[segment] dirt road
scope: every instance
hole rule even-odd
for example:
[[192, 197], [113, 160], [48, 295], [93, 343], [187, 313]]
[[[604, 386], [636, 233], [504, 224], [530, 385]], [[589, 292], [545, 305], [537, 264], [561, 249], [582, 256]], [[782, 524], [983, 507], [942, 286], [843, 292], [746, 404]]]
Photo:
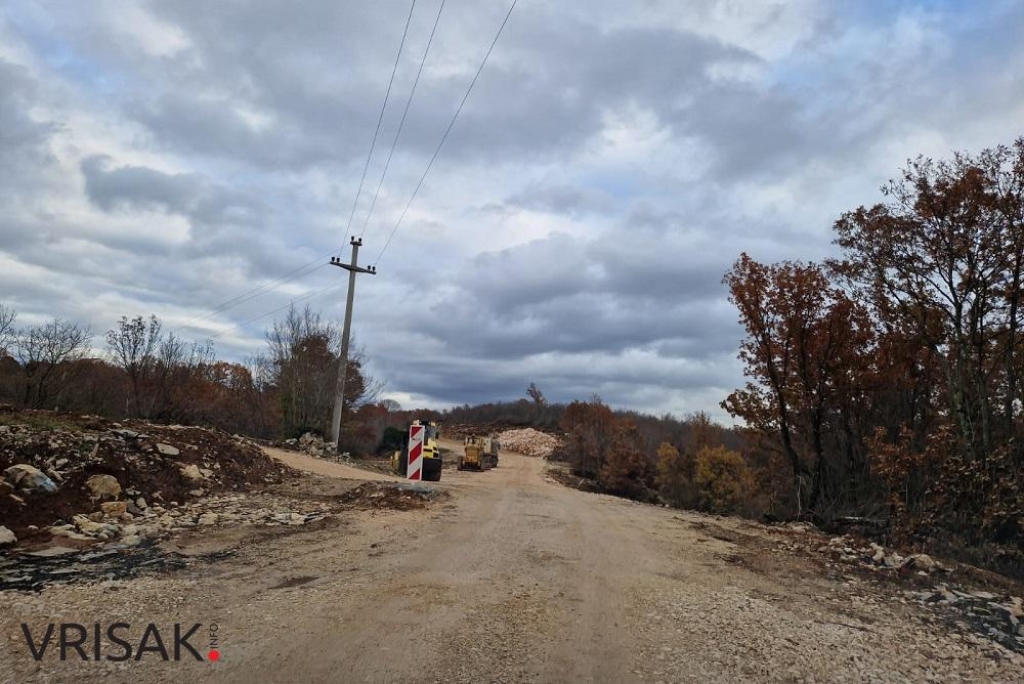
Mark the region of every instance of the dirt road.
[[[1020, 681], [1021, 666], [949, 634], [914, 607], [823, 576], [802, 560], [754, 552], [759, 528], [740, 522], [688, 514], [570, 490], [545, 478], [542, 460], [504, 454], [499, 469], [484, 473], [446, 472], [440, 487], [452, 493], [449, 501], [418, 511], [350, 511], [333, 524], [299, 532], [237, 539], [202, 536], [179, 545], [196, 553], [234, 545], [236, 555], [171, 575], [94, 585], [54, 587], [39, 595], [0, 596], [5, 643], [0, 646], [0, 681], [238, 682], [740, 682]], [[164, 662], [148, 657], [138, 663], [61, 663], [53, 656], [38, 665], [29, 658], [17, 623], [73, 620], [85, 623], [216, 623], [220, 662]]]
[[298, 452], [270, 447], [263, 447], [264, 452], [276, 460], [297, 470], [331, 477], [377, 481], [398, 481], [399, 478], [311, 456]]

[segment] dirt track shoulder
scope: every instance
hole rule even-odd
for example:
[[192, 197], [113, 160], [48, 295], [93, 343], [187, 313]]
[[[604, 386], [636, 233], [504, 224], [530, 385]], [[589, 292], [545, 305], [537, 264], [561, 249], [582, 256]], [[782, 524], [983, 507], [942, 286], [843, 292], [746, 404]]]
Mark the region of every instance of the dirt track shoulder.
[[297, 452], [271, 447], [263, 447], [264, 452], [276, 460], [294, 469], [326, 476], [350, 479], [381, 481], [401, 481], [399, 477], [319, 458]]

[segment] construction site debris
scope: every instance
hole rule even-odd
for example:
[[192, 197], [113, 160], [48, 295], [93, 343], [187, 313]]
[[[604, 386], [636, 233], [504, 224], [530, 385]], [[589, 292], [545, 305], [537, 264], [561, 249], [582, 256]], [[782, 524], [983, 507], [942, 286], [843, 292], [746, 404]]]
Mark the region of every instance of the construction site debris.
[[532, 428], [506, 429], [497, 436], [503, 450], [509, 451], [526, 455], [545, 458], [551, 455], [560, 444], [560, 440], [556, 437]]
[[81, 542], [101, 542], [124, 538], [129, 543], [148, 537], [147, 523], [209, 491], [240, 490], [280, 481], [282, 469], [253, 442], [215, 430], [193, 427], [111, 423], [95, 417], [68, 416], [38, 412], [5, 415], [0, 437], [0, 518], [20, 544], [39, 545], [59, 536]]
[[410, 483], [367, 482], [338, 497], [338, 502], [355, 507], [362, 508], [406, 510], [423, 508], [427, 502], [447, 497], [446, 493], [429, 486]]
[[[825, 567], [846, 576], [848, 571], [855, 570], [879, 579], [908, 582], [915, 587], [902, 593], [921, 605], [940, 612], [947, 623], [967, 632], [973, 632], [992, 640], [1017, 653], [1024, 654], [1024, 600], [1005, 591], [991, 592], [968, 588], [965, 583], [967, 576], [959, 577], [952, 566], [923, 553], [903, 555], [874, 542], [865, 543], [849, 535], [829, 537], [808, 523], [789, 523], [768, 528], [784, 532], [776, 545], [786, 550], [826, 556]], [[961, 583], [954, 584], [954, 579], [960, 579]]]

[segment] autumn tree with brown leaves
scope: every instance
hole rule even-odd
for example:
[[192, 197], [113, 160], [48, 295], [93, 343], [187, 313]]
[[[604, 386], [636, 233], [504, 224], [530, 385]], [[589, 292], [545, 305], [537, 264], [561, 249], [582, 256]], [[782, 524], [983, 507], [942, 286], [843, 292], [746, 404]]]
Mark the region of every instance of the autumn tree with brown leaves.
[[1024, 574], [1024, 399], [1020, 380], [1024, 365], [1021, 336], [1022, 271], [1024, 267], [1024, 137], [1011, 145], [939, 161], [922, 158], [909, 162], [900, 176], [883, 188], [885, 202], [845, 213], [835, 225], [842, 256], [823, 266], [790, 262], [765, 266], [743, 255], [725, 278], [747, 334], [739, 354], [751, 381], [722, 404], [761, 438], [760, 443], [785, 456], [796, 492], [796, 513], [808, 512], [826, 520], [838, 514], [880, 514], [885, 504], [891, 537], [977, 560], [1011, 573]]
[[747, 334], [739, 353], [751, 382], [728, 397], [721, 406], [762, 434], [776, 439], [791, 468], [799, 511], [817, 512], [834, 486], [835, 457], [828, 448], [828, 433], [841, 433], [849, 423], [847, 399], [867, 365], [872, 336], [868, 311], [830, 283], [824, 269], [818, 265], [789, 262], [764, 266], [743, 253], [725, 279]]
[[637, 426], [633, 421], [626, 419], [616, 421], [612, 428], [612, 432], [605, 459], [598, 472], [598, 483], [604, 491], [616, 495], [636, 499], [643, 499], [648, 497], [653, 478], [651, 463], [647, 455], [641, 449]]

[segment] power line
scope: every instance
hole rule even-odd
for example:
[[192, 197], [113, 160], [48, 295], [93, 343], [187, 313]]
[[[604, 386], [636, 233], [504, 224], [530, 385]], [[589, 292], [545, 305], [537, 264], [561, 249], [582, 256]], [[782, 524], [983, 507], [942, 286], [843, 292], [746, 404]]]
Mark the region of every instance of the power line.
[[249, 290], [221, 303], [205, 314], [190, 319], [183, 325], [188, 326], [194, 323], [209, 319], [226, 311], [268, 293], [276, 290], [288, 283], [310, 274], [327, 265], [325, 259], [334, 252], [329, 252], [288, 272], [276, 280]]
[[297, 303], [309, 300], [331, 290], [338, 289], [341, 285], [333, 285], [321, 289], [314, 292], [292, 300], [287, 304], [276, 308], [251, 319], [245, 321], [209, 337], [211, 339], [217, 339], [229, 333], [290, 307]]
[[507, 13], [466, 91], [460, 103], [439, 142], [432, 156], [412, 194], [399, 217], [388, 238], [374, 262], [374, 266], [378, 265], [380, 260], [388, 247], [411, 206], [440, 151], [473, 89], [490, 55], [498, 41], [516, 5], [518, 0], [513, 0]]
[[272, 281], [268, 284], [262, 285], [242, 293], [215, 306], [213, 310], [207, 315], [213, 315], [233, 306], [236, 302], [240, 303], [247, 295], [263, 290], [268, 285], [272, 285], [279, 282], [283, 282], [290, 276], [308, 268], [313, 265], [320, 262], [330, 254], [318, 257], [314, 260], [296, 268], [286, 273], [276, 280]]
[[371, 218], [401, 133], [422, 73], [446, 0], [441, 0], [437, 14], [430, 34], [413, 84], [406, 102], [405, 106], [379, 182], [359, 236], [362, 237]]
[[[217, 305], [207, 313], [191, 319], [183, 325], [187, 326], [211, 318], [239, 305], [275, 290], [286, 284], [311, 273], [327, 265], [326, 259], [333, 254], [333, 251], [317, 257], [313, 260], [286, 273], [278, 279], [244, 292]], [[387, 105], [416, 4], [416, 0], [412, 0], [400, 43], [388, 84], [369, 151], [354, 201], [346, 229], [346, 239], [351, 226], [380, 130]]]
[[412, 0], [411, 5], [403, 33], [380, 112], [371, 144], [350, 214], [346, 228], [346, 234], [342, 244], [346, 243], [358, 203], [379, 134], [392, 87], [406, 39], [417, 0]]

